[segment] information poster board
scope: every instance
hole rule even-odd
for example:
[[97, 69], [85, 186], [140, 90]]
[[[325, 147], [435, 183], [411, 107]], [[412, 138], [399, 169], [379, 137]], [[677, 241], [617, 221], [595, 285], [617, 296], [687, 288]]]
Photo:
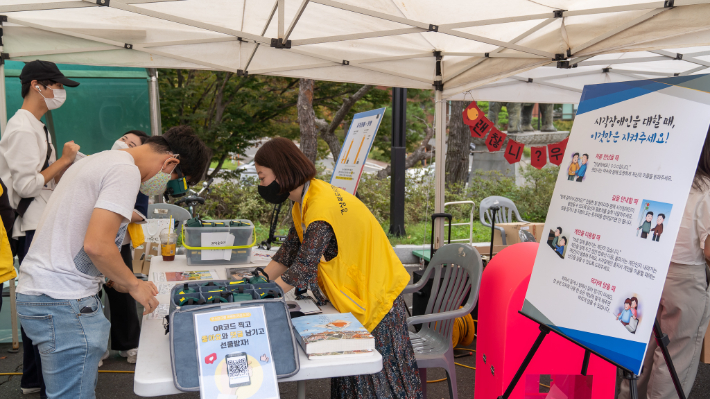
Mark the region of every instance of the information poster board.
[[387, 108], [382, 108], [355, 114], [337, 160], [336, 161], [330, 183], [334, 186], [342, 189], [352, 194], [356, 192], [365, 164], [386, 109]]
[[195, 330], [198, 346], [198, 357], [200, 364], [200, 391], [202, 399], [245, 399], [249, 398], [262, 399], [278, 399], [279, 395], [276, 373], [272, 358], [263, 306], [253, 306], [198, 314], [194, 314]]
[[689, 192], [710, 121], [710, 75], [692, 76], [586, 86], [561, 165], [522, 311], [526, 315], [560, 332], [618, 365], [639, 374], [653, 327], [668, 268]]

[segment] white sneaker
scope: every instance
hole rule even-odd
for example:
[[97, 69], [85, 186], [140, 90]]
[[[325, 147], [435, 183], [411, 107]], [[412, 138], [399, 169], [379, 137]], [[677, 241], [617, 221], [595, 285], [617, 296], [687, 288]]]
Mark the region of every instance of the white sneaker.
[[107, 350], [104, 354], [100, 360], [98, 367], [102, 367], [103, 365], [103, 360], [107, 359], [110, 355], [110, 351], [108, 348]]
[[23, 394], [28, 394], [39, 393], [41, 390], [41, 388], [21, 388]]
[[119, 352], [121, 357], [127, 358], [127, 362], [132, 364], [136, 364], [137, 358], [138, 348], [136, 348], [129, 350], [125, 351], [121, 351]]

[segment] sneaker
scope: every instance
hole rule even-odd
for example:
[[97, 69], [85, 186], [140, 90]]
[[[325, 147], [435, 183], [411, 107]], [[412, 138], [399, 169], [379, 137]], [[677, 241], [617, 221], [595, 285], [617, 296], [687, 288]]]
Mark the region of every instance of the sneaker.
[[103, 365], [103, 360], [107, 359], [110, 355], [110, 351], [108, 348], [107, 350], [104, 354], [100, 360], [98, 367], [102, 367]]
[[138, 348], [136, 348], [129, 350], [125, 351], [121, 351], [119, 352], [121, 357], [127, 358], [127, 362], [132, 364], [136, 364], [137, 358]]
[[41, 390], [41, 388], [37, 387], [39, 388], [21, 388], [23, 394], [28, 394], [39, 393]]

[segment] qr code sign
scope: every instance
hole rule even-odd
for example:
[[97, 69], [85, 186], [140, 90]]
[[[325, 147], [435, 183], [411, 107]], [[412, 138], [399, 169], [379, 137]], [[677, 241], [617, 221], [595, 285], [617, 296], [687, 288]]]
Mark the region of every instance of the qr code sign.
[[230, 359], [228, 362], [228, 375], [235, 377], [240, 377], [248, 375], [248, 368], [247, 359], [244, 357], [234, 360]]

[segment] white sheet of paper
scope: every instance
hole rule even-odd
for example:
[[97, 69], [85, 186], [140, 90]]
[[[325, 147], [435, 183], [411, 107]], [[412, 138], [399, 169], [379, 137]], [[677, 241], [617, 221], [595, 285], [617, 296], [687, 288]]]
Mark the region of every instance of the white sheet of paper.
[[[201, 247], [225, 247], [232, 246], [234, 243], [235, 236], [227, 232], [221, 232], [217, 233], [201, 233]], [[231, 257], [231, 249], [226, 249], [222, 250], [201, 250], [201, 260], [229, 260]]]

